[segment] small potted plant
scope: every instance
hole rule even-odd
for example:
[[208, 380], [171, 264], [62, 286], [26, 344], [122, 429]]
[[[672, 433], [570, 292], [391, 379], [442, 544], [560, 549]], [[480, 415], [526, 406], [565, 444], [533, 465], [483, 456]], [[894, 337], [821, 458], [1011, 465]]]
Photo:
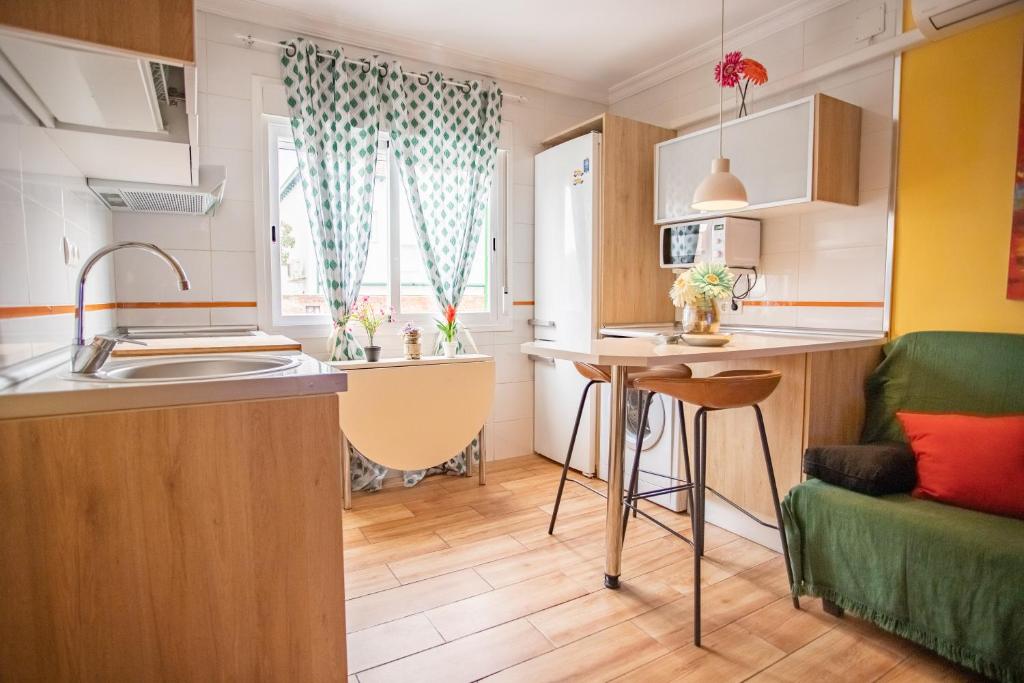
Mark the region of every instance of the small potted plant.
[[442, 345], [444, 352], [444, 357], [449, 358], [453, 358], [456, 356], [457, 346], [456, 336], [458, 331], [458, 323], [456, 319], [457, 310], [455, 306], [449, 305], [444, 310], [444, 320], [435, 320], [436, 325], [442, 337]]
[[370, 301], [369, 297], [363, 296], [359, 302], [354, 317], [361, 325], [367, 333], [369, 340], [369, 344], [363, 348], [367, 362], [377, 362], [380, 357], [381, 347], [374, 344], [374, 335], [382, 324], [391, 319], [391, 309], [381, 304], [376, 304]]
[[682, 333], [687, 334], [717, 334], [720, 326], [720, 317], [717, 301], [732, 297], [734, 276], [723, 264], [701, 263], [688, 269], [678, 276], [669, 292], [671, 300], [675, 306], [682, 309]]
[[421, 358], [421, 346], [420, 339], [422, 329], [413, 322], [407, 322], [402, 329], [405, 355], [406, 359], [417, 360]]

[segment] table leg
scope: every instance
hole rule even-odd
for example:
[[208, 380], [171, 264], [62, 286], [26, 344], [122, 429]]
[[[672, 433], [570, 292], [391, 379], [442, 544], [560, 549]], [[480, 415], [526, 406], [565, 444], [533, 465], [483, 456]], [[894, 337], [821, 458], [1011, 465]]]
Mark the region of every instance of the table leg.
[[482, 486], [486, 484], [486, 477], [487, 447], [488, 441], [487, 428], [486, 423], [481, 429], [479, 438], [480, 461], [478, 467], [479, 479], [478, 484]]
[[351, 509], [352, 486], [351, 482], [349, 442], [343, 431], [341, 434], [341, 464], [343, 496], [343, 509], [347, 510]]
[[622, 529], [624, 446], [624, 436], [626, 397], [626, 366], [611, 366], [609, 456], [607, 483], [606, 540], [606, 553], [605, 586], [609, 588], [618, 588], [621, 563], [622, 545]]

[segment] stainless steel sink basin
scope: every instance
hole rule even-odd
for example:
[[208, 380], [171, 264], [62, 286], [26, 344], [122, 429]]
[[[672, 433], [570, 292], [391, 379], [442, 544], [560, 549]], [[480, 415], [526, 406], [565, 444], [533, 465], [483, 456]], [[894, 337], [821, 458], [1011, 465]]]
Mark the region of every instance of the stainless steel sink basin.
[[242, 354], [211, 355], [170, 357], [110, 362], [89, 379], [112, 382], [178, 382], [250, 376], [284, 371], [298, 366], [301, 360], [295, 357]]

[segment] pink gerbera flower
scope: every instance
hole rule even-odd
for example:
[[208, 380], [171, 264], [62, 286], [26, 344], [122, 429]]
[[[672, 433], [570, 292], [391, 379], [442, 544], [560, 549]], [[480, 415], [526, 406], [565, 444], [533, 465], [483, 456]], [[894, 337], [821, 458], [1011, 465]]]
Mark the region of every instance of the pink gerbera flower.
[[742, 54], [738, 51], [734, 51], [726, 54], [724, 60], [716, 64], [715, 69], [715, 81], [722, 87], [735, 87], [739, 82], [740, 77], [743, 73], [742, 58]]

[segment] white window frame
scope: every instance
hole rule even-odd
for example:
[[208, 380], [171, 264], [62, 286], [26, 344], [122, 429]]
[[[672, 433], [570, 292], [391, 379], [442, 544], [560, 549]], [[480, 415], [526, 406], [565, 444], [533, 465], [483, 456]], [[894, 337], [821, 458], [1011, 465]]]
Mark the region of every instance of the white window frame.
[[[260, 170], [256, 185], [255, 231], [258, 260], [258, 316], [261, 329], [299, 338], [322, 337], [330, 334], [332, 324], [329, 315], [282, 315], [280, 293], [280, 255], [278, 242], [271, 239], [271, 232], [279, 226], [278, 205], [271, 193], [278, 179], [277, 154], [272, 152], [282, 132], [290, 131], [287, 117], [263, 113], [263, 104], [254, 97], [254, 121], [257, 125], [254, 137], [257, 143]], [[459, 318], [471, 332], [510, 331], [512, 327], [512, 302], [510, 276], [512, 209], [512, 159], [510, 149], [500, 148], [492, 185], [490, 207], [490, 250], [489, 312], [459, 314]], [[389, 252], [391, 257], [389, 283], [391, 301], [397, 310], [400, 297], [399, 203], [402, 199], [395, 161], [392, 157], [389, 178]], [[396, 321], [383, 325], [381, 333], [396, 333], [405, 322], [413, 321], [423, 326], [429, 335], [433, 332], [433, 320], [440, 314], [404, 313], [396, 310]]]

